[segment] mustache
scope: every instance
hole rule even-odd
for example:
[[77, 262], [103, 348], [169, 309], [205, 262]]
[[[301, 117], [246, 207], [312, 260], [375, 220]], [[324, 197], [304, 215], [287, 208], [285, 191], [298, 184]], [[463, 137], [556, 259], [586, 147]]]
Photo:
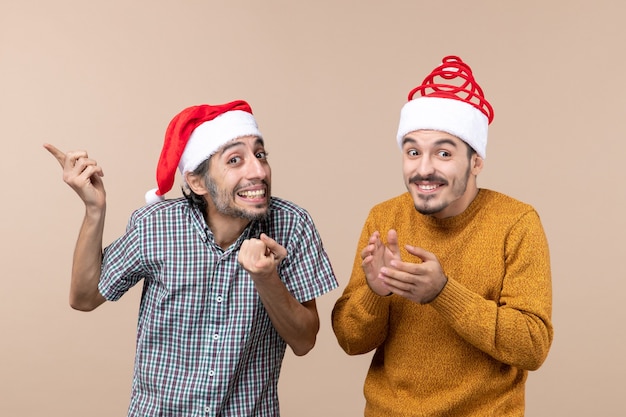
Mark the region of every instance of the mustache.
[[269, 185], [267, 181], [268, 180], [262, 180], [258, 181], [253, 181], [246, 184], [241, 185], [237, 187], [235, 187], [234, 191], [235, 193], [242, 189], [243, 189], [261, 184], [264, 185], [269, 191]]
[[445, 185], [449, 184], [448, 183], [446, 179], [439, 176], [431, 175], [426, 176], [422, 176], [418, 174], [409, 178], [409, 182], [411, 183], [418, 182], [432, 182], [441, 183]]

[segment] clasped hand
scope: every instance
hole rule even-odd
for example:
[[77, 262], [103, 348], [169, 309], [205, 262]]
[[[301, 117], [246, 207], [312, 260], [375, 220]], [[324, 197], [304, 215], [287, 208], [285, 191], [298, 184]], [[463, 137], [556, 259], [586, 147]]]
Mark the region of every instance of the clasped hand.
[[254, 238], [245, 240], [242, 244], [238, 257], [238, 262], [245, 270], [249, 272], [253, 280], [268, 278], [272, 274], [277, 272], [277, 268], [280, 263], [287, 255], [287, 250], [263, 232], [258, 239]]
[[374, 232], [371, 236], [366, 247], [361, 251], [362, 265], [369, 287], [377, 294], [383, 296], [394, 294], [401, 296], [417, 303], [424, 304], [428, 303], [435, 299], [446, 285], [447, 278], [437, 257], [432, 253], [421, 248], [409, 245], [403, 246], [407, 251], [422, 261], [418, 263], [404, 262], [401, 257], [399, 248], [397, 232], [393, 229], [388, 232], [386, 245], [382, 242], [379, 231]]

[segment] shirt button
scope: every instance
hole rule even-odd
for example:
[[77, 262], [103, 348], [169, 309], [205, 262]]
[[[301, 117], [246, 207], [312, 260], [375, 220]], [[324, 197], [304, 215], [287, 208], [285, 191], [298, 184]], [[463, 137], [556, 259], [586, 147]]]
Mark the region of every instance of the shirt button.
[[209, 370], [208, 374], [209, 376], [213, 376], [215, 375], [215, 371], [213, 370]]
[[214, 340], [218, 340], [219, 339], [219, 335], [218, 334], [214, 334], [213, 337]]
[[219, 303], [223, 301], [223, 300], [222, 296], [217, 296], [216, 299], [217, 302]]
[[211, 411], [211, 407], [207, 406], [205, 408], [204, 406], [204, 410], [207, 414], [208, 413]]

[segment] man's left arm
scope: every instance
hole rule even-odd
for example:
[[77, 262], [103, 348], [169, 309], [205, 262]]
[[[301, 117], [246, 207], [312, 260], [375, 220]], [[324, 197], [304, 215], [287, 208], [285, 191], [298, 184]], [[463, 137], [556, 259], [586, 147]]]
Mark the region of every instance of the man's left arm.
[[305, 355], [314, 347], [319, 329], [319, 319], [315, 299], [300, 303], [289, 291], [281, 280], [277, 269], [279, 264], [287, 255], [287, 250], [265, 234], [261, 234], [260, 239], [250, 239], [243, 242], [239, 255], [238, 261], [249, 273], [255, 284], [256, 289], [272, 323], [277, 331], [297, 356]]
[[537, 369], [546, 359], [553, 337], [551, 318], [552, 300], [551, 276], [548, 246], [538, 215], [533, 211], [528, 213], [511, 229], [505, 244], [505, 274], [498, 300], [489, 300], [467, 288], [451, 276], [446, 276], [436, 256], [421, 248], [405, 245], [406, 251], [422, 259], [421, 263], [392, 261], [390, 267], [382, 267], [381, 271], [385, 284], [395, 294], [421, 304], [429, 304], [469, 343], [503, 363], [529, 370]]
[[553, 329], [551, 320], [552, 306], [552, 296], [551, 275], [548, 243], [537, 213], [533, 211], [525, 215], [511, 230], [505, 245], [505, 259], [506, 271], [498, 301], [488, 300], [470, 290], [451, 277], [439, 295], [430, 303], [465, 340], [501, 362], [524, 369], [533, 370], [538, 369], [546, 359], [553, 339]]

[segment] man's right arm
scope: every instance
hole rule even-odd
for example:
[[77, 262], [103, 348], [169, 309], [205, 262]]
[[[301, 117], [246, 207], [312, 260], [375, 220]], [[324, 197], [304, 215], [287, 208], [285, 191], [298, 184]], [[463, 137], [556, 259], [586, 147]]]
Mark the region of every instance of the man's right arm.
[[388, 319], [391, 297], [387, 297], [389, 290], [378, 278], [379, 269], [385, 262], [383, 258], [385, 254], [390, 255], [394, 251], [387, 251], [386, 246], [379, 242], [379, 233], [370, 231], [373, 227], [368, 217], [359, 238], [358, 248], [364, 248], [357, 253], [354, 260], [351, 277], [342, 295], [336, 302], [331, 315], [332, 327], [338, 342], [345, 352], [351, 355], [363, 354], [375, 349], [385, 341], [388, 330]]
[[85, 214], [74, 252], [69, 301], [72, 308], [83, 311], [91, 311], [106, 301], [98, 289], [102, 260], [102, 242], [106, 208], [105, 189], [101, 178], [103, 174], [101, 167], [83, 151], [70, 152], [66, 154], [49, 144], [44, 144], [44, 148], [50, 152], [57, 160], [63, 169], [63, 179], [79, 196], [85, 205]]
[[77, 310], [84, 311], [92, 311], [107, 300], [100, 293], [98, 289], [102, 262], [102, 239], [104, 226], [105, 212], [104, 207], [102, 210], [94, 213], [89, 213], [89, 210], [86, 211], [76, 244], [73, 259], [69, 301], [71, 307]]

